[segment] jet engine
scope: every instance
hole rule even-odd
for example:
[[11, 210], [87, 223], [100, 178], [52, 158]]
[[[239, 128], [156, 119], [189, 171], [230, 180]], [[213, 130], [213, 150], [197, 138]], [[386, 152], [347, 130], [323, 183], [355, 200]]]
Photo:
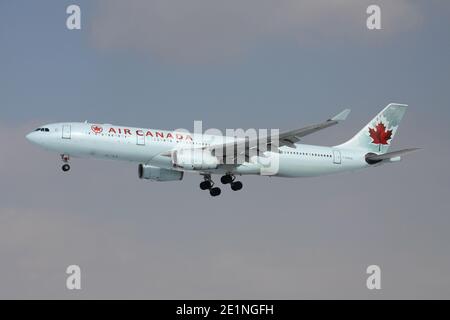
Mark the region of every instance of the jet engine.
[[208, 151], [200, 149], [180, 149], [172, 152], [172, 160], [173, 166], [189, 170], [199, 170], [216, 169], [219, 164], [219, 160]]
[[146, 165], [140, 164], [138, 168], [139, 179], [145, 179], [157, 181], [174, 181], [183, 179], [183, 172], [167, 169]]

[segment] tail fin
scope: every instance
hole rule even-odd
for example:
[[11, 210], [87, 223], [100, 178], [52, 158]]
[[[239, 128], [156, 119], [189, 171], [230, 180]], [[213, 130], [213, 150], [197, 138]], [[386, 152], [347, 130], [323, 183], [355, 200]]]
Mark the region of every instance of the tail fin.
[[359, 149], [380, 154], [383, 154], [387, 152], [398, 128], [401, 120], [406, 110], [407, 105], [394, 103], [391, 103], [386, 107], [361, 130], [352, 138], [348, 141], [338, 146], [338, 147]]

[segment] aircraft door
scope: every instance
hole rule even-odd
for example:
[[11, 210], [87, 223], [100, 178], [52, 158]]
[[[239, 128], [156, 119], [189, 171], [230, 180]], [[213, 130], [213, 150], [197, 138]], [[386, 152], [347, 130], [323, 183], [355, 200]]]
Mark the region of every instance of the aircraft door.
[[63, 125], [62, 128], [62, 139], [71, 139], [71, 126], [69, 125]]
[[336, 164], [341, 164], [341, 154], [339, 150], [333, 150], [333, 163]]
[[145, 146], [145, 135], [143, 133], [139, 132], [140, 133], [136, 135], [137, 143], [136, 141], [137, 145]]

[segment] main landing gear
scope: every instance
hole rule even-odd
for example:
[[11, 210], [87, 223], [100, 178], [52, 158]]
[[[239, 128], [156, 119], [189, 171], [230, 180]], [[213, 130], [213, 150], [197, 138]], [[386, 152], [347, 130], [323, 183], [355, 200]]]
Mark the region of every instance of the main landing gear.
[[69, 162], [70, 158], [68, 155], [63, 155], [65, 154], [61, 155], [61, 158], [64, 164], [63, 163], [62, 169], [64, 172], [68, 172], [70, 170], [70, 166], [68, 162]]
[[214, 183], [212, 180], [210, 175], [208, 174], [206, 175], [204, 175], [204, 181], [200, 183], [200, 189], [203, 190], [208, 190], [210, 191], [210, 195], [214, 197], [220, 195], [221, 193], [221, 189], [218, 187], [214, 187]]
[[[200, 189], [203, 190], [208, 190], [210, 191], [210, 195], [214, 197], [220, 195], [222, 190], [218, 187], [214, 187], [214, 183], [211, 178], [211, 175], [208, 174], [204, 174], [203, 177], [204, 177], [204, 181], [200, 183]], [[230, 184], [232, 190], [235, 191], [241, 190], [243, 186], [242, 182], [238, 181], [235, 181], [235, 176], [228, 174], [222, 176], [221, 179], [222, 184]]]
[[242, 182], [239, 181], [235, 181], [236, 177], [230, 174], [227, 174], [223, 176], [222, 175], [221, 180], [222, 184], [230, 184], [231, 188], [233, 191], [237, 191], [241, 190], [243, 186]]

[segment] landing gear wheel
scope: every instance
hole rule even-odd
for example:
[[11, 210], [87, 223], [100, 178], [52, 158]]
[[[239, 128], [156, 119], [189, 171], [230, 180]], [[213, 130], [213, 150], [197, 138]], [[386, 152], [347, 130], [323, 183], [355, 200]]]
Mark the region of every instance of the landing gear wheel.
[[64, 165], [63, 164], [62, 169], [65, 173], [66, 172], [70, 170], [70, 165], [68, 163], [70, 158], [69, 155], [63, 154], [61, 154], [61, 160], [63, 161]]
[[233, 191], [237, 191], [241, 190], [243, 186], [242, 182], [238, 181], [233, 182], [231, 184], [231, 188]]
[[211, 188], [210, 191], [210, 195], [214, 197], [220, 195], [221, 193], [221, 189], [217, 187], [213, 187], [215, 188]]
[[203, 190], [211, 189], [212, 187], [212, 185], [210, 181], [207, 180], [200, 183], [200, 189]]
[[221, 183], [224, 184], [228, 184], [233, 182], [234, 178], [234, 177], [228, 174], [221, 177]]

